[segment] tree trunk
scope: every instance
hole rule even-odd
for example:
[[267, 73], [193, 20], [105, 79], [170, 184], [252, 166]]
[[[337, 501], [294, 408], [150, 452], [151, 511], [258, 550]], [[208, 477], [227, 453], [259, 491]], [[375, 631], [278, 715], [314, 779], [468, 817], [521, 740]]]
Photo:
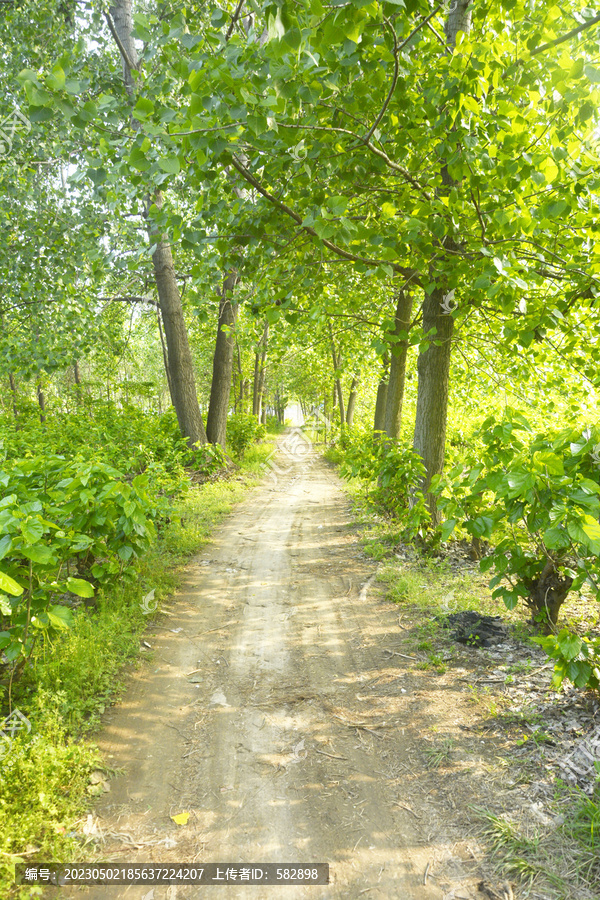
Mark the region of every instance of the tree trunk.
[[207, 419], [207, 436], [210, 443], [225, 446], [228, 414], [232, 380], [234, 340], [233, 330], [237, 319], [237, 304], [232, 301], [233, 290], [238, 280], [237, 272], [231, 272], [224, 281], [219, 308], [219, 318], [213, 365], [213, 370], [209, 408]]
[[386, 352], [383, 359], [383, 368], [377, 391], [376, 403], [374, 417], [374, 432], [377, 439], [381, 438], [381, 433], [385, 431], [385, 417], [387, 401], [387, 397], [389, 373], [389, 354]]
[[39, 408], [40, 410], [40, 421], [43, 426], [46, 422], [46, 417], [45, 413], [46, 409], [45, 397], [43, 391], [41, 381], [38, 381], [36, 385], [36, 390]]
[[348, 429], [352, 429], [358, 389], [360, 383], [360, 379], [358, 376], [354, 376], [352, 382], [348, 399], [348, 403], [346, 413], [346, 424]]
[[424, 486], [426, 490], [433, 476], [443, 470], [447, 418], [451, 348], [454, 321], [453, 317], [444, 312], [442, 302], [445, 295], [445, 288], [436, 287], [431, 294], [425, 296], [423, 307], [423, 331], [425, 335], [434, 331], [429, 347], [418, 356], [418, 391], [414, 438], [414, 447], [423, 459], [426, 471], [426, 482]]
[[571, 576], [561, 576], [558, 565], [554, 560], [548, 559], [545, 564], [538, 578], [524, 580], [525, 586], [529, 592], [525, 602], [532, 612], [532, 616], [534, 621], [542, 624], [547, 633], [555, 630], [560, 610], [570, 591], [574, 580]]
[[[165, 236], [158, 236], [156, 229], [149, 227], [151, 238], [159, 237], [153, 257], [153, 265], [167, 348], [167, 375], [173, 404], [175, 408], [180, 429], [190, 448], [196, 443], [204, 444], [207, 440], [197, 398], [194, 370], [179, 289], [177, 284], [171, 247]], [[127, 93], [131, 100], [135, 100], [135, 84], [131, 69], [139, 69], [139, 59], [132, 34], [133, 28], [131, 0], [119, 0], [110, 7], [107, 20], [122, 57], [124, 82]], [[154, 196], [154, 203], [159, 209], [162, 205], [162, 195], [158, 190]]]
[[265, 374], [269, 327], [269, 323], [265, 322], [263, 333], [256, 348], [253, 387], [253, 414], [261, 422]]
[[331, 350], [334, 372], [334, 408], [337, 397], [340, 420], [340, 430], [343, 431], [345, 423], [345, 408], [342, 389], [341, 380], [338, 373], [341, 365], [341, 360], [336, 351], [331, 324], [329, 321], [329, 328], [331, 343]]
[[9, 380], [10, 388], [12, 396], [12, 405], [13, 413], [15, 421], [15, 428], [18, 432], [19, 428], [18, 416], [17, 397], [17, 392], [16, 385], [13, 373], [11, 371], [9, 374]]
[[[234, 379], [234, 413], [239, 411], [243, 412], [244, 386], [244, 380], [242, 368], [241, 354], [239, 344], [237, 339], [235, 344], [236, 348], [237, 372], [237, 386], [235, 383], [236, 379]], [[239, 393], [237, 392], [239, 388]]]
[[153, 256], [153, 264], [167, 348], [167, 373], [170, 373], [169, 385], [181, 432], [190, 447], [197, 443], [204, 444], [208, 441], [198, 403], [193, 364], [179, 291], [177, 286], [171, 249], [164, 239], [160, 239]]
[[[454, 320], [444, 301], [448, 292], [448, 287], [444, 278], [437, 277], [433, 269], [430, 273], [430, 280], [437, 283], [432, 292], [425, 295], [423, 306], [423, 335], [430, 335], [429, 347], [420, 353], [418, 361], [418, 395], [413, 446], [422, 458], [426, 472], [423, 489], [427, 491], [432, 478], [443, 471], [447, 422], [450, 366]], [[453, 49], [458, 31], [469, 33], [472, 14], [467, 9], [471, 0], [457, 0], [448, 15], [445, 27], [446, 39], [449, 47]], [[454, 182], [449, 175], [445, 163], [442, 167], [442, 187], [440, 193], [448, 195]], [[428, 503], [433, 525], [439, 523], [439, 514], [435, 497], [429, 493]], [[455, 247], [452, 235], [448, 234], [440, 243], [440, 254]]]
[[[385, 431], [388, 438], [397, 440], [400, 434], [405, 383], [405, 373], [409, 342], [407, 338], [395, 342], [391, 349], [391, 359], [385, 411]], [[395, 323], [393, 335], [397, 337], [402, 332], [408, 332], [410, 326], [413, 298], [408, 292], [401, 291], [398, 296], [395, 317]]]

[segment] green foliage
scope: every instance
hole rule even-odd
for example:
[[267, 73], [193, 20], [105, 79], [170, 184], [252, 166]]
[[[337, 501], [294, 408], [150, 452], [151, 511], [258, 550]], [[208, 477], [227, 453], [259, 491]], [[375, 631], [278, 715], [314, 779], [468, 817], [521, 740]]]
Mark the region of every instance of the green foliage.
[[212, 475], [226, 467], [228, 463], [227, 455], [219, 444], [206, 444], [197, 446], [194, 450], [187, 449], [183, 452], [182, 457], [186, 466], [203, 475], [208, 476]]
[[6, 494], [0, 502], [1, 556], [0, 597], [5, 630], [0, 633], [0, 645], [8, 661], [27, 660], [37, 639], [47, 631], [69, 627], [73, 620], [71, 605], [64, 602], [71, 596], [93, 598], [94, 584], [107, 584], [126, 574], [126, 567], [148, 548], [155, 535], [154, 521], [165, 514], [167, 507], [149, 485], [149, 475], [136, 475], [130, 480], [108, 465], [78, 459], [68, 462], [62, 456], [45, 454], [7, 465], [0, 473], [0, 483]]
[[532, 639], [540, 645], [552, 659], [556, 660], [553, 675], [553, 683], [558, 689], [566, 677], [579, 688], [600, 689], [600, 637], [580, 636], [571, 632], [567, 629], [562, 629], [558, 632], [545, 636], [537, 636]]
[[235, 456], [239, 458], [243, 457], [246, 450], [254, 443], [264, 439], [266, 435], [266, 430], [264, 426], [258, 422], [257, 417], [251, 414], [238, 413], [230, 417], [227, 422], [227, 439]]
[[[585, 428], [568, 428], [556, 433], [534, 435], [529, 422], [519, 413], [509, 410], [503, 421], [487, 419], [475, 441], [480, 446], [479, 458], [457, 466], [444, 478], [436, 478], [433, 487], [446, 518], [441, 528], [442, 539], [447, 539], [458, 525], [474, 538], [494, 541], [489, 553], [481, 562], [482, 571], [495, 570], [490, 584], [494, 597], [501, 598], [510, 610], [522, 599], [536, 618], [551, 628], [556, 624], [560, 607], [570, 592], [586, 588], [600, 598], [600, 457], [600, 429], [596, 426]], [[570, 677], [577, 684], [595, 686], [593, 668], [587, 661], [592, 645], [584, 642], [571, 657], [568, 638], [561, 632], [562, 637], [549, 638], [543, 646], [557, 658], [557, 678]]]
[[408, 539], [425, 534], [430, 517], [422, 490], [425, 471], [421, 458], [411, 448], [383, 438], [375, 440], [372, 432], [354, 433], [340, 441], [340, 452], [344, 455], [340, 468], [340, 474], [347, 479], [357, 478], [364, 482], [369, 498], [379, 508], [399, 521], [402, 527], [403, 536]]
[[38, 696], [35, 709], [29, 713], [32, 724], [32, 733], [15, 738], [8, 748], [1, 762], [2, 774], [0, 781], [0, 883], [5, 897], [12, 894], [13, 877], [12, 864], [32, 858], [19, 855], [34, 848], [40, 860], [59, 859], [67, 860], [78, 854], [79, 849], [70, 834], [76, 819], [84, 813], [88, 802], [87, 788], [91, 769], [99, 763], [97, 751], [85, 744], [73, 741], [68, 735], [52, 695], [42, 691]]

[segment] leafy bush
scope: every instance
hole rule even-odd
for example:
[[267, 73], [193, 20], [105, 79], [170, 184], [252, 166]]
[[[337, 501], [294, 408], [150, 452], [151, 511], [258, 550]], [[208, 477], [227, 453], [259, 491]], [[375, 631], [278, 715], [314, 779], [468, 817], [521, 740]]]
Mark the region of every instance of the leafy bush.
[[339, 473], [345, 478], [359, 478], [365, 482], [367, 494], [375, 504], [401, 522], [403, 529], [403, 536], [408, 539], [425, 534], [430, 518], [422, 488], [425, 470], [420, 456], [411, 448], [389, 440], [374, 440], [372, 432], [366, 432], [362, 435], [354, 434], [346, 437], [342, 446], [343, 460]]
[[258, 422], [256, 416], [250, 414], [238, 413], [229, 418], [227, 422], [227, 439], [235, 456], [242, 457], [246, 449], [254, 443], [264, 439], [266, 434], [266, 430], [264, 426]]
[[[445, 478], [436, 479], [434, 486], [447, 519], [442, 526], [442, 538], [447, 539], [456, 526], [462, 526], [472, 536], [496, 541], [481, 563], [482, 571], [495, 570], [490, 583], [494, 596], [502, 599], [510, 610], [522, 600], [531, 611], [534, 618], [549, 630], [554, 629], [562, 605], [570, 592], [580, 590], [586, 583], [596, 597], [600, 599], [600, 429], [595, 426], [584, 430], [569, 428], [555, 434], [534, 434], [528, 421], [515, 411], [508, 411], [506, 419], [498, 423], [492, 417], [483, 424], [481, 459], [474, 465], [457, 467]], [[596, 686], [598, 649], [594, 642], [561, 632], [548, 638], [543, 645], [557, 660], [556, 677], [570, 677], [580, 686], [586, 678], [589, 686]]]
[[541, 645], [548, 655], [555, 660], [553, 683], [558, 687], [566, 677], [578, 687], [588, 687], [596, 690], [600, 689], [600, 638], [592, 638], [571, 633], [567, 629], [563, 629], [557, 634], [552, 634], [545, 636], [534, 637], [533, 640]]
[[227, 466], [228, 461], [226, 453], [220, 445], [207, 443], [192, 450], [188, 450], [184, 455], [185, 464], [193, 468], [195, 471], [207, 476], [211, 475]]
[[521, 414], [511, 412], [505, 422], [497, 423], [490, 419], [484, 423], [482, 435], [484, 447], [482, 460], [465, 475], [463, 470], [450, 478], [451, 493], [440, 504], [449, 517], [442, 529], [446, 538], [460, 521], [471, 534], [489, 538], [493, 535], [499, 539], [488, 556], [482, 562], [482, 571], [494, 568], [496, 573], [491, 582], [495, 596], [502, 598], [510, 610], [522, 598], [537, 619], [555, 625], [560, 607], [571, 590], [578, 590], [586, 581], [598, 595], [600, 570], [598, 558], [600, 554], [600, 502], [599, 465], [600, 429], [591, 427], [582, 434], [580, 430], [567, 429], [555, 435], [537, 435], [525, 444], [520, 433], [531, 434], [531, 426]]
[[72, 595], [89, 598], [94, 595], [93, 582], [105, 584], [123, 576], [127, 565], [147, 549], [155, 535], [154, 521], [170, 509], [170, 501], [157, 493], [157, 484], [150, 491], [150, 476], [146, 474], [127, 479], [117, 470], [105, 464], [79, 460], [68, 462], [59, 455], [44, 455], [14, 463], [0, 472], [0, 484], [6, 493], [0, 504], [0, 561], [0, 611], [6, 628], [0, 632], [0, 648], [9, 662], [26, 661], [37, 639], [50, 629], [62, 629], [72, 625], [72, 611], [65, 601]]

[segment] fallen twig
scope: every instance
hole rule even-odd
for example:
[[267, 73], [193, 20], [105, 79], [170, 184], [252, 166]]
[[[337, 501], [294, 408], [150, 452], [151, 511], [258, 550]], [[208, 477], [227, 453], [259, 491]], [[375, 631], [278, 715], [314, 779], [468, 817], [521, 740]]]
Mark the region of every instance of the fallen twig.
[[342, 756], [329, 754], [323, 751], [316, 749], [316, 752], [329, 758], [341, 760], [346, 760], [347, 762], [347, 758]]
[[431, 861], [430, 860], [427, 864], [424, 875], [423, 880], [423, 884], [426, 885], [428, 876], [431, 865]]
[[390, 654], [390, 657], [397, 656], [414, 661], [418, 661], [418, 658], [416, 657], [401, 653], [402, 652], [395, 651], [385, 648], [381, 651], [385, 654]]

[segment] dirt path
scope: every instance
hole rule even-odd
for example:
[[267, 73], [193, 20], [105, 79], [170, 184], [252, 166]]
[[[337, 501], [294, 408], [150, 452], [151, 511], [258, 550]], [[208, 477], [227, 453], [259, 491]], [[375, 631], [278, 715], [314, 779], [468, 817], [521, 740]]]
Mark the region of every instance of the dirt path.
[[[109, 766], [121, 770], [95, 808], [102, 860], [169, 864], [175, 862], [329, 862], [332, 883], [319, 887], [210, 886], [211, 897], [332, 898], [397, 897], [407, 900], [480, 898], [468, 841], [457, 841], [447, 810], [431, 797], [432, 777], [418, 757], [419, 721], [410, 707], [415, 684], [392, 648], [398, 645], [398, 610], [374, 595], [370, 587], [375, 565], [362, 556], [348, 503], [332, 470], [316, 454], [296, 464], [288, 476], [269, 479], [239, 506], [190, 568], [185, 585], [167, 614], [158, 618], [146, 637], [153, 650], [152, 661], [136, 673], [122, 702], [110, 713], [98, 741]], [[61, 890], [61, 897], [192, 900], [206, 888], [121, 886]], [[170, 816], [189, 812], [187, 824], [178, 826]]]

